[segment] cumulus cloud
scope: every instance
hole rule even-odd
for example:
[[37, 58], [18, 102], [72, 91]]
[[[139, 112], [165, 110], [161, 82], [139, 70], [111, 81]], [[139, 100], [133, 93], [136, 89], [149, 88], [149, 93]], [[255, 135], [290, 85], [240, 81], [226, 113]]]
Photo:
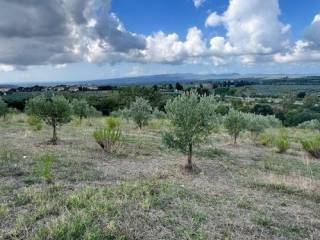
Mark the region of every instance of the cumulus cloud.
[[221, 24], [223, 19], [221, 18], [223, 17], [219, 16], [216, 12], [214, 12], [210, 14], [206, 20], [205, 25], [207, 27], [214, 27]]
[[167, 35], [162, 32], [159, 32], [153, 35], [146, 38], [147, 45], [145, 50], [142, 50], [140, 55], [141, 61], [164, 63], [178, 64], [194, 58], [204, 57], [207, 53], [207, 48], [201, 30], [195, 27], [188, 29], [188, 33], [185, 41], [180, 40], [179, 36], [175, 33], [169, 34]]
[[314, 19], [311, 24], [306, 28], [305, 35], [303, 40], [296, 41], [293, 46], [289, 47], [287, 51], [283, 53], [279, 53], [275, 54], [274, 59], [277, 62], [283, 63], [306, 62], [316, 62], [320, 61], [320, 13], [314, 17]]
[[49, 1], [35, 0], [22, 1], [16, 0], [2, 0], [0, 3], [0, 63], [6, 65], [29, 66], [29, 65], [62, 64], [79, 61], [85, 58], [95, 62], [95, 56], [103, 57], [103, 61], [115, 61], [114, 55], [127, 53], [134, 49], [143, 49], [145, 46], [145, 41], [143, 37], [126, 30], [116, 15], [110, 12], [111, 0], [53, 0]]
[[[279, 20], [280, 10], [278, 0], [270, 0], [266, 1], [256, 0], [231, 0], [228, 9], [221, 15], [214, 13], [210, 14], [205, 25], [213, 27], [222, 24], [225, 28], [227, 32], [225, 38], [215, 37], [211, 40], [211, 47], [218, 55], [244, 55], [248, 56], [253, 55], [265, 55], [275, 53], [281, 50], [287, 42], [287, 37], [286, 33], [289, 31], [290, 27], [284, 24]], [[215, 44], [219, 44], [216, 47]]]
[[207, 0], [193, 0], [194, 4], [195, 7], [198, 8], [202, 6], [205, 2]]
[[[207, 40], [203, 35], [202, 31], [196, 27], [189, 28], [185, 40], [175, 33], [168, 34], [160, 31], [148, 36], [144, 36], [127, 30], [116, 14], [111, 12], [111, 0], [52, 0], [48, 1], [38, 0], [0, 0], [0, 71], [11, 71], [17, 69], [25, 69], [29, 66], [38, 65], [52, 65], [57, 68], [65, 67], [69, 63], [84, 61], [100, 64], [122, 62], [179, 64], [186, 63], [209, 63], [215, 65], [223, 65], [235, 60], [248, 64], [257, 62], [274, 61], [284, 63], [302, 61], [320, 61], [319, 53], [320, 49], [320, 14], [316, 15], [313, 20], [307, 28], [303, 39], [291, 45], [289, 39], [290, 25], [282, 23], [279, 18], [281, 13], [278, 0], [230, 0], [227, 10], [221, 14], [214, 12], [209, 15], [205, 23], [208, 30], [221, 26], [225, 28], [226, 33], [220, 36], [216, 35]], [[200, 7], [206, 0], [194, 0], [195, 7]]]

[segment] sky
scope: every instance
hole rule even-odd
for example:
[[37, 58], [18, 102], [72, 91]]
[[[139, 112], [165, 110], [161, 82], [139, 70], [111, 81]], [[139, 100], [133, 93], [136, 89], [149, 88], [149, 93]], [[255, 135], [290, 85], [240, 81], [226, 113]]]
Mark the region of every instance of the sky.
[[38, 0], [0, 0], [0, 83], [63, 81], [73, 81], [174, 73], [191, 73], [206, 74], [210, 73], [273, 74], [320, 74], [320, 0], [150, 0], [52, 0], [48, 1]]

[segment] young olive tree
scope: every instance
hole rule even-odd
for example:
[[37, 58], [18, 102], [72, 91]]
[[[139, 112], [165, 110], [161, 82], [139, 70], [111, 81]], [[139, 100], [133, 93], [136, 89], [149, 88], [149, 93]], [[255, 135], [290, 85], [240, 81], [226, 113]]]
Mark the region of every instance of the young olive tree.
[[6, 116], [9, 112], [8, 105], [7, 107], [6, 101], [5, 103], [1, 97], [0, 100], [0, 117], [3, 117], [4, 120]]
[[89, 117], [90, 111], [90, 107], [86, 100], [82, 99], [81, 100], [75, 99], [72, 102], [73, 114], [78, 117], [79, 117], [80, 122], [82, 122], [82, 119], [85, 118]]
[[224, 121], [224, 125], [227, 130], [229, 134], [233, 139], [235, 145], [237, 142], [237, 140], [239, 136], [242, 131], [246, 130], [247, 126], [247, 120], [244, 113], [231, 109], [228, 114], [228, 116], [227, 114]]
[[72, 107], [68, 100], [67, 100], [62, 96], [38, 96], [28, 101], [27, 106], [27, 112], [29, 115], [33, 115], [38, 117], [44, 121], [48, 125], [52, 127], [53, 131], [53, 135], [51, 140], [52, 144], [56, 145], [58, 140], [57, 133], [57, 127], [61, 125], [65, 124], [71, 121], [72, 117]]
[[247, 113], [249, 114], [245, 114], [245, 116], [247, 124], [247, 128], [246, 128], [251, 134], [253, 138], [254, 143], [258, 137], [264, 130], [270, 126], [270, 124], [268, 118], [264, 116], [260, 115], [253, 114], [251, 113]]
[[217, 114], [215, 112], [216, 103], [213, 97], [202, 97], [194, 91], [187, 93], [185, 93], [168, 102], [165, 107], [168, 119], [171, 121], [171, 127], [169, 128], [169, 132], [164, 133], [163, 139], [165, 144], [169, 147], [178, 149], [187, 155], [187, 163], [186, 168], [192, 171], [193, 167], [192, 158], [194, 145], [203, 142], [211, 132], [215, 126], [216, 118]]
[[149, 101], [146, 100], [140, 97], [136, 97], [135, 102], [132, 103], [130, 107], [129, 112], [130, 118], [134, 119], [133, 120], [138, 126], [141, 130], [142, 127], [147, 125], [151, 117], [152, 112], [152, 108], [149, 102]]

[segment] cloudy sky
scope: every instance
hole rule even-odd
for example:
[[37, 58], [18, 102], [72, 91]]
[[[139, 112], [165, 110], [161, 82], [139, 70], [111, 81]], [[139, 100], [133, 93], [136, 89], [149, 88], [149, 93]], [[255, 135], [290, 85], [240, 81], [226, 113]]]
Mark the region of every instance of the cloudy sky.
[[38, 0], [0, 0], [0, 82], [35, 81], [68, 81], [170, 73], [295, 73], [320, 74], [320, 0], [146, 0], [52, 0], [48, 1]]

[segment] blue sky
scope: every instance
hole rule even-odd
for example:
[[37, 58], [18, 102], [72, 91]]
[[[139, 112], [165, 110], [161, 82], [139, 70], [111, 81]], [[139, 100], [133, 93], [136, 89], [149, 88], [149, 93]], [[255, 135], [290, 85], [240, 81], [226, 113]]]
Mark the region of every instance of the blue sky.
[[[53, 0], [49, 3], [27, 4], [13, 4], [5, 0], [0, 5], [0, 82], [39, 81], [71, 81], [167, 73], [255, 73], [320, 74], [320, 0], [315, 0], [201, 0], [202, 4], [195, 6], [194, 0], [79, 0], [73, 2]], [[13, 18], [18, 14], [24, 19], [31, 19], [28, 23]], [[42, 14], [45, 10], [47, 15]]]

